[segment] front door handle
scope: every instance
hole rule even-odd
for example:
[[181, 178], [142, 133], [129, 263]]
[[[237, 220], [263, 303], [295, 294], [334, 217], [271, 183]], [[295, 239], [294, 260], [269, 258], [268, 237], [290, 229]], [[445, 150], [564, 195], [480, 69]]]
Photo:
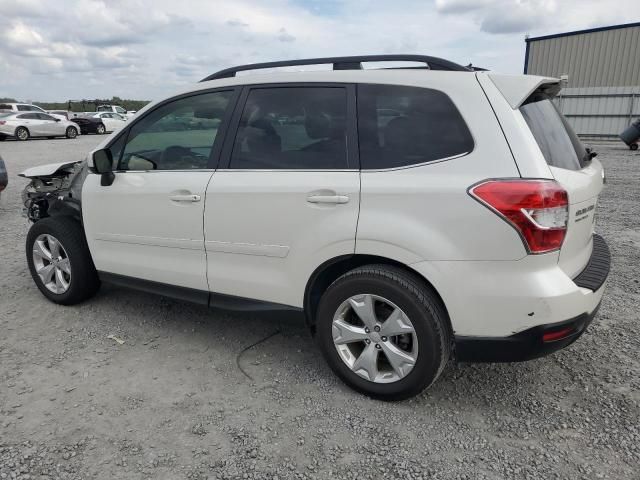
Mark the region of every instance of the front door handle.
[[313, 203], [339, 204], [344, 204], [349, 202], [349, 197], [345, 195], [309, 195], [306, 202]]
[[178, 195], [173, 195], [169, 196], [169, 199], [173, 201], [180, 202], [198, 202], [202, 199], [200, 195], [192, 194], [176, 194]]

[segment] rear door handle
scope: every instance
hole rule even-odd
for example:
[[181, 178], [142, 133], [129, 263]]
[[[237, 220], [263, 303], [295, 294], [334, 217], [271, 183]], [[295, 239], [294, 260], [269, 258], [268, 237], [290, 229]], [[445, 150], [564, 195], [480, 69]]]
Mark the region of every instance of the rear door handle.
[[313, 203], [339, 204], [344, 204], [349, 202], [349, 197], [345, 195], [309, 195], [306, 202]]
[[178, 194], [176, 195], [170, 195], [169, 198], [170, 200], [178, 202], [198, 202], [202, 199], [200, 195], [192, 194]]

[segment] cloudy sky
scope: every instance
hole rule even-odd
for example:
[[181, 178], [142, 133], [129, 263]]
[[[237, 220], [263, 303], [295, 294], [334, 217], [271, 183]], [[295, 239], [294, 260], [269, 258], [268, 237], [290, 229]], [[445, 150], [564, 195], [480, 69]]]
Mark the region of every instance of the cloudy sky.
[[62, 101], [69, 99], [122, 97], [140, 99], [156, 99], [219, 69], [237, 64], [305, 57], [381, 53], [423, 53], [510, 73], [522, 72], [525, 33], [533, 36], [634, 21], [640, 19], [637, 0], [473, 0], [268, 0], [0, 0], [0, 97], [7, 96], [23, 100]]

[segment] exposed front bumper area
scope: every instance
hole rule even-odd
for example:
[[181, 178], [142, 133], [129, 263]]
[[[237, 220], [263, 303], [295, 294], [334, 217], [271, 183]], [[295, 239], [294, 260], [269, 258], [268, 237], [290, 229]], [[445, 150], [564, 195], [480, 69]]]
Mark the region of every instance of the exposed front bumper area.
[[553, 324], [537, 326], [507, 337], [473, 337], [455, 336], [455, 356], [458, 362], [516, 362], [529, 360], [545, 356], [568, 346], [578, 339], [586, 330], [594, 318], [599, 308], [599, 304], [594, 311], [589, 314], [584, 314], [569, 320]]

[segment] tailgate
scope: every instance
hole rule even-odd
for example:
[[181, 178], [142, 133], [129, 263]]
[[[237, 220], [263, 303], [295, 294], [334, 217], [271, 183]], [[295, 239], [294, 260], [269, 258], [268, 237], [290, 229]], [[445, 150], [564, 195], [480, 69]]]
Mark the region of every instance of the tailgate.
[[551, 171], [556, 179], [568, 193], [569, 203], [569, 215], [567, 229], [567, 233], [560, 252], [559, 263], [561, 268], [572, 278], [578, 275], [588, 263], [592, 251], [596, 204], [603, 185], [602, 165], [595, 158], [589, 165], [582, 169], [577, 171], [551, 167]]
[[587, 265], [593, 249], [594, 217], [598, 197], [603, 187], [603, 167], [597, 159], [592, 159], [589, 151], [584, 146], [564, 117], [553, 104], [551, 99], [555, 92], [539, 91], [533, 93], [519, 108], [545, 159], [555, 180], [567, 191], [569, 203], [566, 235], [559, 256], [559, 264], [565, 273], [572, 278], [576, 277]]

